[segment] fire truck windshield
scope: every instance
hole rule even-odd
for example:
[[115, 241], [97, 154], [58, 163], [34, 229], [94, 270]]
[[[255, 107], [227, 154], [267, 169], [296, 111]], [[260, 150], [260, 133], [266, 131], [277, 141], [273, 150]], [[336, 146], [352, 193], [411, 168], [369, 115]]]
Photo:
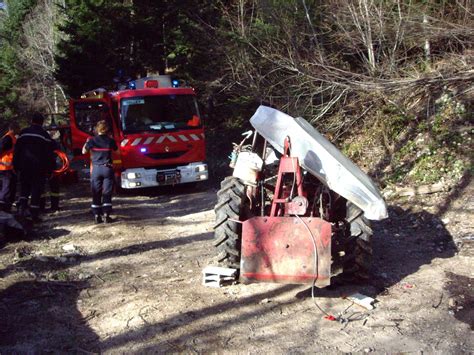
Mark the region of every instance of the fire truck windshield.
[[201, 126], [197, 104], [195, 97], [191, 95], [158, 95], [154, 96], [146, 96], [121, 99], [121, 122], [122, 128], [125, 133], [130, 133], [148, 131], [172, 131], [186, 129], [194, 129]]

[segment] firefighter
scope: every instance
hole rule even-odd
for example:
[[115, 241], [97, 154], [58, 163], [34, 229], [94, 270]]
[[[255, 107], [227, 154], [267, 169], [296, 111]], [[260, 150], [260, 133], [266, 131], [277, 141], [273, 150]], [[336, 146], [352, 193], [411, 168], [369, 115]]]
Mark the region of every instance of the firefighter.
[[110, 216], [112, 209], [112, 194], [114, 182], [114, 174], [112, 162], [112, 152], [118, 149], [115, 141], [108, 136], [109, 130], [109, 126], [105, 120], [101, 120], [97, 124], [95, 128], [97, 135], [86, 142], [82, 150], [83, 155], [90, 151], [91, 159], [91, 169], [92, 211], [94, 215], [95, 223], [103, 223], [102, 215], [106, 224], [113, 221]]
[[39, 222], [40, 202], [41, 195], [43, 191], [46, 177], [50, 175], [54, 168], [55, 160], [54, 153], [55, 143], [47, 132], [43, 128], [44, 118], [41, 113], [33, 113], [31, 120], [31, 126], [22, 130], [17, 140], [14, 151], [13, 164], [15, 171], [19, 172], [20, 188], [19, 210], [21, 216], [26, 216], [28, 204], [28, 199], [31, 194], [30, 208], [31, 216], [34, 222]]
[[4, 135], [0, 141], [0, 180], [1, 184], [0, 197], [0, 210], [9, 213], [11, 212], [11, 207], [15, 199], [17, 179], [15, 172], [13, 169], [13, 156], [14, 148], [17, 138], [16, 138], [19, 132], [19, 125], [15, 122], [10, 123], [8, 132]]
[[[41, 197], [40, 204], [40, 208], [41, 212], [46, 210], [46, 200], [48, 196], [50, 200], [50, 212], [53, 213], [59, 211], [60, 207], [59, 208], [60, 194], [60, 174], [54, 172], [46, 179], [47, 184], [49, 188], [49, 193], [45, 191], [44, 192]], [[56, 143], [55, 145], [56, 149], [60, 146]]]

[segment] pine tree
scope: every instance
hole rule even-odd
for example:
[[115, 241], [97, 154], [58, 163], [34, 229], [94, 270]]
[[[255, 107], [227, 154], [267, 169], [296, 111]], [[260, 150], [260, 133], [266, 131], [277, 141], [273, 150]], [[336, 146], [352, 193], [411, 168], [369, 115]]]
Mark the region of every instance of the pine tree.
[[13, 1], [4, 1], [2, 7], [0, 7], [0, 112], [4, 115], [0, 119], [9, 120], [13, 117], [20, 114], [21, 108], [19, 103], [20, 89], [28, 74], [22, 68], [18, 59], [18, 53], [21, 43], [21, 26], [24, 18], [35, 4], [36, 0], [17, 0]]
[[64, 84], [68, 93], [74, 96], [84, 91], [111, 83], [120, 68], [126, 73], [133, 67], [130, 54], [131, 50], [132, 36], [130, 22], [131, 15], [129, 6], [113, 0], [106, 0], [99, 2], [76, 0], [68, 0], [63, 10], [67, 20], [59, 27], [67, 36], [59, 42], [58, 47], [56, 78]]

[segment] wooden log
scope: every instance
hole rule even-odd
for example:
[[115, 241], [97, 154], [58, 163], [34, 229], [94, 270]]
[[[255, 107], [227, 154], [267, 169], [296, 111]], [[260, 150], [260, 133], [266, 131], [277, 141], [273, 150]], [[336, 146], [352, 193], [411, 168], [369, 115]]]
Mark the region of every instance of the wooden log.
[[449, 186], [443, 183], [437, 183], [430, 185], [425, 185], [410, 187], [396, 188], [393, 192], [394, 195], [403, 196], [411, 196], [428, 194], [447, 191], [451, 188]]

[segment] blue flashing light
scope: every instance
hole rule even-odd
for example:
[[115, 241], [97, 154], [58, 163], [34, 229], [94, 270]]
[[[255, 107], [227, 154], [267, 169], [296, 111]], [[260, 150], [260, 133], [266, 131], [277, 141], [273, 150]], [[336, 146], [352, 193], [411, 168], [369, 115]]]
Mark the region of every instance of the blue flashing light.
[[179, 87], [179, 81], [175, 79], [173, 80], [172, 81], [172, 87], [176, 88]]
[[147, 148], [143, 147], [141, 149], [140, 147], [140, 152], [145, 153], [147, 152]]
[[134, 90], [136, 89], [136, 85], [135, 81], [130, 81], [128, 84], [129, 89]]

